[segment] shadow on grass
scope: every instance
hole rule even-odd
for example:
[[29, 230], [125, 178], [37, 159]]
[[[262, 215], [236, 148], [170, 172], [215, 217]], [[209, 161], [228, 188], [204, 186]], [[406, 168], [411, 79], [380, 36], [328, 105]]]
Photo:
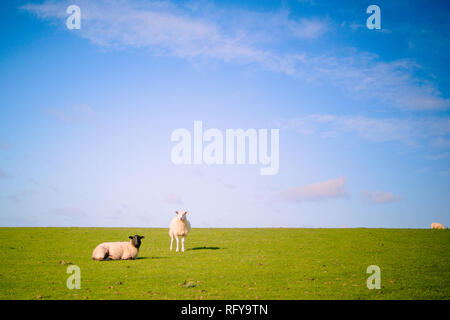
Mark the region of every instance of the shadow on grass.
[[[112, 261], [110, 262], [125, 261], [132, 261], [136, 260], [151, 259], [161, 259], [170, 258], [165, 256], [160, 257], [156, 256], [152, 257], [148, 257], [142, 256], [144, 257], [138, 257], [135, 259], [119, 259], [115, 260], [111, 259], [97, 260], [91, 260], [101, 262], [105, 262]], [[70, 263], [68, 264], [73, 264], [71, 263]]]
[[210, 247], [205, 246], [201, 247], [196, 247], [188, 249], [186, 250], [217, 250], [222, 248], [218, 247]]

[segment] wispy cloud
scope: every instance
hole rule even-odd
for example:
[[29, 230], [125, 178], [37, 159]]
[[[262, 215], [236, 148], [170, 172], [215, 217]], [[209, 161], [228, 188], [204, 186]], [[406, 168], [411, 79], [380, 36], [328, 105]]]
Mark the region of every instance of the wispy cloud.
[[[257, 12], [230, 10], [222, 10], [208, 5], [206, 10], [193, 6], [184, 6], [169, 2], [148, 2], [124, 0], [112, 3], [108, 1], [88, 1], [80, 0], [79, 5], [82, 9], [82, 28], [76, 33], [98, 46], [105, 48], [145, 48], [155, 55], [167, 55], [187, 59], [218, 59], [229, 63], [248, 64], [256, 64], [267, 70], [283, 73], [309, 81], [320, 83], [327, 81], [345, 90], [353, 97], [361, 99], [374, 99], [400, 109], [411, 110], [441, 110], [450, 108], [450, 99], [445, 98], [432, 82], [416, 77], [416, 71], [421, 70], [421, 66], [412, 60], [403, 60], [388, 62], [381, 62], [378, 56], [350, 49], [338, 55], [330, 54], [313, 55], [303, 52], [295, 52], [281, 51], [270, 46], [270, 42], [277, 42], [277, 48], [295, 40], [318, 39], [331, 29], [332, 22], [327, 19], [314, 17], [290, 18], [288, 11], [284, 10], [277, 12]], [[66, 16], [65, 9], [69, 3], [48, 1], [41, 4], [27, 4], [21, 8], [32, 13], [45, 20], [61, 20], [61, 26]]]
[[95, 112], [93, 108], [86, 104], [78, 104], [67, 107], [63, 107], [55, 108], [51, 107], [44, 109], [45, 113], [54, 117], [58, 120], [62, 122], [72, 123], [79, 121], [85, 121], [93, 118]]
[[362, 194], [362, 196], [364, 200], [374, 204], [379, 204], [396, 202], [401, 200], [401, 197], [397, 196], [394, 195], [390, 192], [372, 191], [364, 190]]
[[281, 120], [276, 122], [279, 127], [283, 129], [292, 129], [296, 130], [302, 134], [318, 134], [324, 137], [333, 137], [343, 133], [356, 134], [360, 137], [375, 142], [397, 142], [411, 146], [418, 146], [422, 144], [430, 144], [438, 146], [446, 146], [437, 142], [446, 140], [450, 134], [450, 118], [442, 117], [400, 118], [380, 118], [361, 116], [340, 116], [328, 114], [312, 114], [305, 117], [285, 120]]
[[346, 178], [341, 177], [339, 178], [333, 179], [325, 181], [289, 189], [283, 190], [281, 193], [282, 198], [292, 201], [296, 202], [309, 201], [319, 201], [334, 198], [347, 198], [351, 195], [346, 191], [345, 186]]
[[304, 79], [321, 82], [326, 81], [344, 89], [354, 97], [363, 100], [374, 100], [401, 110], [444, 110], [450, 108], [450, 99], [444, 98], [441, 93], [431, 81], [416, 76], [417, 72], [423, 68], [413, 60], [404, 59], [388, 62], [380, 61], [378, 55], [350, 50], [341, 56], [331, 55], [309, 56], [305, 54], [298, 55], [299, 64], [295, 66]]
[[[82, 28], [77, 30], [79, 35], [87, 39], [92, 43], [101, 47], [112, 48], [124, 48], [129, 47], [144, 48], [156, 55], [166, 55], [189, 59], [198, 58], [210, 58], [219, 59], [227, 62], [248, 63], [257, 63], [273, 71], [288, 73], [292, 72], [289, 64], [278, 56], [248, 43], [248, 37], [244, 31], [237, 30], [225, 31], [229, 26], [221, 27], [227, 17], [222, 16], [220, 21], [216, 22], [210, 21], [209, 17], [191, 11], [184, 7], [167, 2], [117, 1], [113, 4], [108, 1], [79, 1], [79, 5], [82, 9]], [[34, 13], [40, 18], [50, 20], [55, 19], [62, 20], [68, 17], [64, 13], [68, 3], [57, 3], [50, 0], [41, 4], [27, 4], [21, 8]], [[318, 27], [316, 31], [310, 31], [311, 37], [313, 32], [319, 33], [322, 28]]]
[[320, 37], [330, 29], [330, 24], [327, 20], [323, 19], [313, 18], [309, 19], [303, 18], [298, 21], [291, 21], [287, 20], [289, 28], [294, 37], [305, 39], [314, 39]]

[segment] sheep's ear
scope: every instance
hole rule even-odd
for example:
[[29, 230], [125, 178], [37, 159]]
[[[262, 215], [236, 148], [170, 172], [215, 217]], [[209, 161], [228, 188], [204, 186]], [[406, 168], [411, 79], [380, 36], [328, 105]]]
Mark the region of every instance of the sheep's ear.
[[129, 239], [133, 239], [133, 236], [129, 236]]
[[187, 211], [185, 211], [184, 214], [185, 215], [189, 212]]
[[140, 239], [144, 239], [144, 236], [141, 236]]
[[175, 210], [175, 214], [178, 214], [180, 212], [176, 211]]

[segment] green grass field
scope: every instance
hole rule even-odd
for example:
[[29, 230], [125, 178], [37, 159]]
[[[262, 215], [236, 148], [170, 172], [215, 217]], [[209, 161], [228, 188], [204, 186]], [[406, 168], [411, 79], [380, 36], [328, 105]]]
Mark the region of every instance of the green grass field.
[[[449, 255], [450, 233], [446, 230], [382, 229], [192, 229], [186, 241], [186, 253], [169, 252], [168, 229], [110, 228], [0, 228], [1, 261], [0, 266], [0, 299], [450, 299], [450, 264]], [[91, 254], [96, 245], [105, 241], [127, 241], [127, 236], [135, 234], [145, 235], [138, 259], [130, 261], [91, 261]], [[81, 289], [70, 290], [66, 287], [68, 262], [81, 268]], [[368, 290], [366, 268], [370, 265], [378, 265], [381, 269], [381, 290]]]

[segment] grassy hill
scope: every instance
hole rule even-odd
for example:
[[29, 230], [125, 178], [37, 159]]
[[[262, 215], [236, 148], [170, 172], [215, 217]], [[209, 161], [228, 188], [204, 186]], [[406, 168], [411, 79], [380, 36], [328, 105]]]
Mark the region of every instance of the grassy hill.
[[[146, 228], [0, 228], [0, 299], [450, 299], [450, 261], [449, 256], [450, 234], [447, 230], [387, 229], [193, 229], [186, 240], [186, 253], [169, 252], [168, 229]], [[96, 245], [105, 241], [127, 241], [129, 235], [145, 235], [138, 259], [133, 261], [91, 261], [91, 254]], [[67, 267], [73, 263], [81, 268], [81, 289], [70, 290], [66, 287]], [[368, 290], [366, 284], [369, 275], [365, 271], [369, 265], [378, 265], [381, 269], [381, 290]]]

